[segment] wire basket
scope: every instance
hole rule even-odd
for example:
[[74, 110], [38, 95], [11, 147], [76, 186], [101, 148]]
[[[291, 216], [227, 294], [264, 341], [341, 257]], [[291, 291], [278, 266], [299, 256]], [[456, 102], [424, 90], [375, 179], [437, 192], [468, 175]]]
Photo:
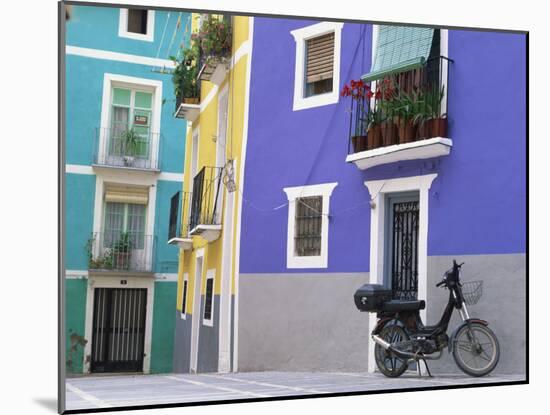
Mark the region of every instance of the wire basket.
[[482, 296], [483, 292], [483, 281], [470, 281], [462, 284], [462, 291], [464, 302], [468, 305], [475, 305], [479, 300]]

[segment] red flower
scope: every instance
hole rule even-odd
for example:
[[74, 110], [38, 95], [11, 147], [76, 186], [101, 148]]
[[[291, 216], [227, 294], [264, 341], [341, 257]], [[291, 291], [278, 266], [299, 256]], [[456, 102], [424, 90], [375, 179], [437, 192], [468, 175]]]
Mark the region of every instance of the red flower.
[[341, 94], [342, 97], [346, 97], [350, 95], [351, 91], [348, 85], [346, 83], [343, 88]]

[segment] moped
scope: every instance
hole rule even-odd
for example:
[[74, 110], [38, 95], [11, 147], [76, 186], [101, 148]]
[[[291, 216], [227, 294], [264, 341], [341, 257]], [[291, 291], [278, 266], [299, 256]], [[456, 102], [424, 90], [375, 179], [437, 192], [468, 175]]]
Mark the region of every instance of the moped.
[[[376, 325], [372, 331], [371, 336], [375, 343], [375, 360], [378, 368], [386, 377], [397, 377], [402, 375], [411, 364], [415, 364], [420, 374], [420, 360], [425, 363], [428, 374], [431, 376], [426, 360], [435, 360], [441, 358], [444, 349], [448, 348], [459, 368], [468, 375], [478, 377], [487, 375], [495, 368], [499, 360], [500, 354], [498, 339], [489, 327], [487, 321], [470, 317], [466, 306], [476, 304], [482, 296], [482, 281], [460, 282], [460, 271], [463, 264], [457, 264], [454, 259], [452, 268], [445, 272], [442, 280], [435, 286], [449, 289], [449, 298], [440, 320], [436, 325], [430, 326], [424, 325], [420, 316], [420, 310], [425, 309], [425, 300], [392, 300], [392, 291], [381, 285], [375, 284], [365, 284], [354, 295], [356, 305], [361, 311], [376, 312], [378, 320]], [[447, 330], [454, 309], [457, 309], [463, 321], [448, 338]]]

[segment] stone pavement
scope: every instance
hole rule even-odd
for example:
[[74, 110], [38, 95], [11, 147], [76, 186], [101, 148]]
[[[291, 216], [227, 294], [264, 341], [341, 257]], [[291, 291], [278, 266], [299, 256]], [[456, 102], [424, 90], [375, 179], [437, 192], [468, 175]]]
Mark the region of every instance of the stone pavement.
[[246, 372], [226, 374], [180, 374], [92, 376], [66, 379], [66, 410], [128, 406], [163, 404], [284, 396], [400, 389], [424, 387], [434, 387], [502, 382], [525, 381], [525, 375], [506, 375], [494, 374], [481, 378], [475, 378], [464, 375], [448, 375], [434, 374], [434, 378], [418, 377], [413, 371], [395, 379], [387, 378], [378, 373], [332, 373], [310, 372]]

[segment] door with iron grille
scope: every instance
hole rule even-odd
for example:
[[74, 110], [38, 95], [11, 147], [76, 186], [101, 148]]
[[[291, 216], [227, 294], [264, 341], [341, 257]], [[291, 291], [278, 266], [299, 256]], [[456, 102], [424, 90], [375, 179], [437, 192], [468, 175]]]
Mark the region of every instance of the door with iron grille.
[[385, 266], [386, 272], [386, 280], [391, 287], [394, 299], [408, 300], [417, 299], [418, 291], [418, 242], [419, 220], [419, 205], [418, 194], [392, 196], [388, 198], [387, 220], [386, 233], [387, 237]]
[[147, 289], [94, 288], [94, 303], [91, 372], [139, 372], [143, 370], [145, 324]]

